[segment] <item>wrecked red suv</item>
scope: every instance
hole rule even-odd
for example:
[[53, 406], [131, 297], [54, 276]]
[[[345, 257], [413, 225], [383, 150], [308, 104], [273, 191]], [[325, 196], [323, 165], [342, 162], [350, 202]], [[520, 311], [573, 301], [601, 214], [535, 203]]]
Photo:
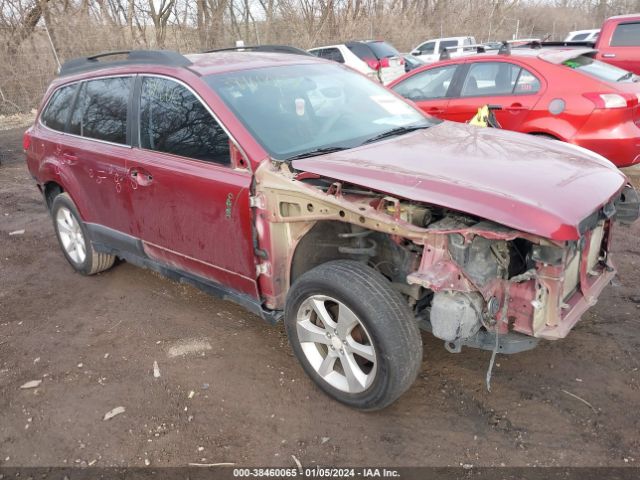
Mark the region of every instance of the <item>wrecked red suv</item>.
[[431, 331], [453, 353], [468, 345], [507, 354], [530, 349], [541, 339], [564, 338], [616, 273], [608, 252], [616, 223], [631, 223], [638, 217], [638, 197], [621, 172], [602, 157], [570, 145], [499, 130], [484, 129], [432, 119], [380, 85], [340, 65], [277, 47], [185, 55], [163, 51], [135, 51], [110, 62], [105, 55], [68, 61], [47, 92], [34, 125], [25, 133], [24, 144], [29, 168], [45, 198], [64, 256], [79, 273], [91, 275], [112, 267], [116, 257], [156, 271], [242, 305], [272, 323], [283, 318], [293, 351], [310, 377], [330, 396], [353, 407], [372, 410], [387, 406], [409, 388], [422, 366], [421, 328]]

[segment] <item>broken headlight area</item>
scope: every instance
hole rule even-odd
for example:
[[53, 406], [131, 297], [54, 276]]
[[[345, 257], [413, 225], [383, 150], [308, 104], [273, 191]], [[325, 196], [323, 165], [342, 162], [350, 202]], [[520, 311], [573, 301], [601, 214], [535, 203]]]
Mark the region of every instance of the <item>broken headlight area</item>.
[[474, 222], [470, 219], [449, 217], [433, 223], [426, 229], [432, 233], [425, 242], [419, 268], [407, 276], [408, 284], [422, 286], [422, 296], [416, 303], [416, 314], [422, 326], [444, 341], [447, 350], [457, 352], [464, 345], [512, 353], [533, 348], [539, 338], [555, 339], [564, 337], [588, 307], [592, 305], [602, 289], [610, 280], [614, 272], [607, 255], [611, 229], [611, 220], [600, 220], [577, 241], [554, 242], [519, 232], [484, 221]]

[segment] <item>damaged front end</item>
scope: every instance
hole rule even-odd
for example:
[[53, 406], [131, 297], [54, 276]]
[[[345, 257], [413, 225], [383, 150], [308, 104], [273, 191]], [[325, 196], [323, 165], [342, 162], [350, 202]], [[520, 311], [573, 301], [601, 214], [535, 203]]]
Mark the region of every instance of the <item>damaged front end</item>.
[[284, 163], [263, 164], [256, 174], [256, 242], [266, 254], [258, 278], [267, 308], [283, 309], [288, 288], [301, 273], [331, 259], [348, 258], [365, 262], [389, 279], [391, 287], [401, 292], [421, 325], [443, 341], [448, 351], [459, 352], [464, 345], [507, 353], [515, 353], [533, 348], [540, 339], [564, 338], [586, 310], [595, 303], [602, 290], [616, 274], [608, 253], [615, 221], [631, 223], [638, 217], [638, 196], [631, 186], [627, 186], [613, 199], [580, 223], [580, 238], [573, 240], [554, 240], [500, 225], [487, 220], [446, 208], [397, 198], [364, 187], [329, 179], [317, 174], [295, 171]]

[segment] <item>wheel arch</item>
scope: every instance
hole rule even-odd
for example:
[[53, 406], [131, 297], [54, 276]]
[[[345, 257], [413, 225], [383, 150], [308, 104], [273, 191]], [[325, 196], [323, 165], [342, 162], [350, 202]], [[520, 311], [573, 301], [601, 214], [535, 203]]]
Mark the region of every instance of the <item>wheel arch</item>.
[[342, 246], [347, 246], [349, 241], [341, 238], [339, 234], [350, 233], [352, 224], [333, 220], [322, 220], [317, 222], [296, 242], [291, 258], [289, 269], [289, 283], [288, 288], [290, 288], [299, 277], [306, 272], [322, 264], [332, 260], [345, 259], [353, 259], [352, 255], [342, 253], [338, 250]]
[[43, 184], [43, 195], [44, 195], [47, 207], [50, 212], [53, 202], [54, 198], [58, 195], [65, 192], [65, 190], [62, 185], [55, 181], [49, 181]]

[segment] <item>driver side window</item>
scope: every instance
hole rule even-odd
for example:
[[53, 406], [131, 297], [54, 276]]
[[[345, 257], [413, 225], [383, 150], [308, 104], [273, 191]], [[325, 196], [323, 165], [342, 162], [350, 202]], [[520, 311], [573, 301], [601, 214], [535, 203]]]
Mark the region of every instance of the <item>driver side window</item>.
[[416, 101], [443, 98], [447, 96], [447, 92], [455, 72], [457, 65], [450, 65], [442, 67], [435, 68], [418, 73], [393, 87], [393, 91], [406, 98]]
[[422, 54], [433, 54], [435, 49], [435, 42], [428, 42], [424, 44], [423, 44], [416, 49]]

